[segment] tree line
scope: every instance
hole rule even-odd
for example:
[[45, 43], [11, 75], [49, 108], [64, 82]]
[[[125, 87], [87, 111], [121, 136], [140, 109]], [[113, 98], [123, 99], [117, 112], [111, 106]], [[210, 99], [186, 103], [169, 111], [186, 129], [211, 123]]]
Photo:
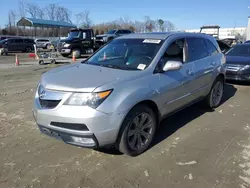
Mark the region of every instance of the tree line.
[[[158, 19], [154, 20], [149, 17], [151, 16], [145, 16], [142, 21], [131, 20], [125, 17], [121, 17], [113, 21], [100, 23], [94, 23], [91, 17], [90, 11], [87, 10], [74, 14], [66, 7], [61, 6], [57, 4], [48, 4], [47, 6], [43, 7], [29, 1], [25, 0], [20, 0], [19, 3], [18, 9], [13, 9], [9, 11], [8, 16], [8, 22], [4, 28], [0, 29], [0, 34], [5, 35], [12, 35], [33, 36], [31, 35], [50, 37], [59, 35], [59, 29], [57, 28], [50, 28], [46, 29], [42, 28], [29, 28], [17, 27], [16, 24], [19, 19], [23, 17], [27, 17], [39, 19], [44, 19], [58, 21], [63, 21], [67, 22], [72, 23], [81, 28], [93, 28], [96, 34], [102, 34], [107, 31], [113, 29], [129, 29], [135, 32], [141, 32], [164, 31], [170, 31], [175, 30], [175, 26], [172, 22], [168, 20]], [[60, 34], [63, 36], [66, 36], [70, 29], [64, 28], [60, 30]], [[74, 17], [75, 19], [74, 24], [72, 21]]]

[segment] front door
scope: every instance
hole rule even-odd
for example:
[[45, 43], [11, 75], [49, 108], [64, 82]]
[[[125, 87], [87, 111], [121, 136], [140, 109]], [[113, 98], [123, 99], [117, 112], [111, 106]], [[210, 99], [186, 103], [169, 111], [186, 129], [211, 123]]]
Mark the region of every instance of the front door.
[[91, 31], [84, 31], [82, 34], [81, 41], [81, 45], [82, 51], [84, 51], [93, 47], [92, 44], [92, 35]]
[[24, 41], [23, 39], [15, 39], [15, 51], [24, 51], [25, 50], [25, 46]]
[[157, 100], [158, 104], [161, 104], [161, 111], [162, 115], [165, 115], [179, 109], [183, 107], [189, 103], [193, 100], [193, 96], [191, 94], [191, 89], [192, 81], [194, 77], [194, 66], [193, 62], [186, 62], [187, 49], [186, 48], [186, 39], [179, 39], [172, 42], [167, 48], [166, 52], [160, 61], [159, 66], [163, 66], [167, 62], [173, 60], [182, 62], [182, 67], [178, 70], [173, 70], [158, 74], [160, 80], [156, 83], [157, 90], [160, 94]]

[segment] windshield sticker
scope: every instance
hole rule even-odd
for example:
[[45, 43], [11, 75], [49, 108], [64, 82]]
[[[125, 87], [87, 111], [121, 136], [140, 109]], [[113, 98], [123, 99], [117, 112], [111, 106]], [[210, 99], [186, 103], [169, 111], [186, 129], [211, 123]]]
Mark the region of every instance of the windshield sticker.
[[162, 41], [161, 40], [151, 39], [146, 39], [142, 42], [145, 43], [151, 43], [158, 44]]
[[137, 69], [144, 70], [146, 67], [146, 65], [144, 64], [139, 64], [137, 68]]

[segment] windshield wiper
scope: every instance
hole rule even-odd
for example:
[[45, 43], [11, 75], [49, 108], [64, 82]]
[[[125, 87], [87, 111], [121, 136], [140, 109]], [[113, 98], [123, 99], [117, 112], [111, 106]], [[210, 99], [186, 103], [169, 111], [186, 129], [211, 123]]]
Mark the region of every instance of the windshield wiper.
[[116, 65], [110, 64], [100, 64], [100, 66], [111, 68], [119, 69], [123, 69], [122, 68]]

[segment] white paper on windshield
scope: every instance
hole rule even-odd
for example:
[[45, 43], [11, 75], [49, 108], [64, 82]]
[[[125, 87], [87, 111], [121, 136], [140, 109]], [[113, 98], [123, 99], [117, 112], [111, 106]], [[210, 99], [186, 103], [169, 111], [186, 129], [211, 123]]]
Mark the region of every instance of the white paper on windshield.
[[137, 68], [137, 69], [144, 70], [146, 67], [146, 65], [144, 64], [139, 64]]
[[146, 39], [142, 42], [145, 43], [151, 43], [158, 44], [162, 41], [161, 40], [153, 39]]

